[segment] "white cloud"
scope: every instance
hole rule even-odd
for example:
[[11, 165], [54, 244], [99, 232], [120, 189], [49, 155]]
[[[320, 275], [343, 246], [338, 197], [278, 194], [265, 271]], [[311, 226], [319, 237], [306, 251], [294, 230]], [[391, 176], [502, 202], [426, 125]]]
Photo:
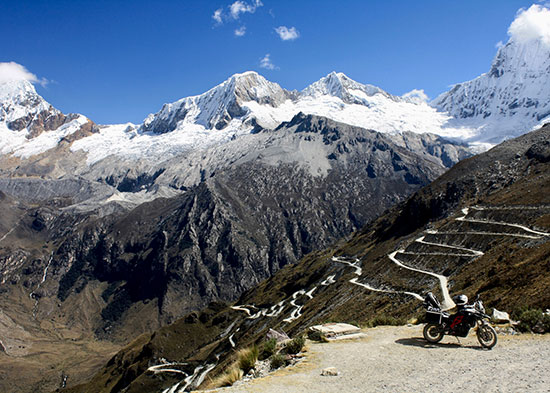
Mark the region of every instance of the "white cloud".
[[222, 8], [215, 10], [213, 16], [212, 14], [212, 19], [214, 19], [218, 25], [222, 23]]
[[40, 84], [44, 87], [49, 81], [43, 78], [39, 78], [34, 74], [29, 71], [23, 66], [17, 63], [13, 62], [0, 62], [0, 83], [8, 81], [18, 80], [16, 81], [26, 80], [32, 83], [36, 83]]
[[270, 70], [274, 70], [279, 68], [272, 63], [270, 56], [270, 54], [266, 54], [260, 61], [260, 67], [263, 68]]
[[540, 40], [545, 44], [550, 46], [550, 9], [542, 5], [533, 4], [529, 9], [520, 9], [517, 14], [515, 19], [511, 24], [508, 30], [508, 33], [513, 41], [520, 43], [524, 43], [535, 40]]
[[279, 36], [283, 41], [291, 40], [295, 40], [299, 37], [299, 33], [294, 26], [289, 28], [285, 26], [281, 26], [276, 28], [275, 29], [275, 30]]
[[264, 6], [261, 0], [254, 0], [251, 2], [240, 0], [236, 0], [231, 4], [227, 6], [228, 10], [224, 12], [224, 8], [219, 8], [215, 10], [212, 16], [217, 25], [220, 25], [227, 21], [236, 21], [240, 19], [241, 14], [248, 13], [254, 13], [258, 7]]
[[264, 6], [260, 0], [256, 0], [252, 3], [248, 3], [241, 0], [237, 0], [229, 6], [230, 13], [233, 19], [238, 19], [242, 13], [254, 13], [258, 7]]
[[244, 36], [246, 33], [246, 26], [241, 26], [241, 27], [237, 29], [236, 28], [234, 32], [235, 36], [240, 37]]
[[417, 103], [427, 102], [429, 98], [425, 93], [423, 89], [414, 89], [409, 92], [402, 95], [403, 98], [407, 99], [412, 102]]

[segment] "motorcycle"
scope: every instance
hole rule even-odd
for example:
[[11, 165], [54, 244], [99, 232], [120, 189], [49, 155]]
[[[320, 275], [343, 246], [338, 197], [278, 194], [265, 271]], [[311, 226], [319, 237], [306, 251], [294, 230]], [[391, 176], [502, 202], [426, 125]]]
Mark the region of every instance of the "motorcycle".
[[467, 304], [467, 297], [464, 295], [460, 295], [453, 298], [458, 309], [457, 313], [452, 315], [442, 310], [439, 302], [431, 292], [425, 297], [424, 304], [426, 311], [426, 319], [427, 323], [423, 330], [423, 337], [430, 343], [436, 343], [442, 340], [445, 335], [450, 335], [458, 337], [467, 337], [471, 328], [477, 328], [476, 332], [477, 338], [482, 347], [490, 349], [496, 345], [497, 341], [497, 334], [495, 330], [487, 321], [489, 317], [486, 313], [482, 302], [477, 295], [473, 304]]

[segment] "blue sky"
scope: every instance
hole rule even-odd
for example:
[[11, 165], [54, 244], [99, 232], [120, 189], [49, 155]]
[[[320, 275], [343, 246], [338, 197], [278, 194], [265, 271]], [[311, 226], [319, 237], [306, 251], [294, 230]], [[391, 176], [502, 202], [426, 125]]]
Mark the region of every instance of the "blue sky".
[[[527, 8], [534, 2], [509, 0], [345, 1], [317, 1], [257, 0], [243, 0], [231, 9], [236, 0], [122, 1], [90, 1], [70, 0], [60, 1], [0, 0], [0, 62], [17, 62], [36, 75], [49, 81], [45, 86], [37, 86], [37, 91], [62, 112], [81, 112], [98, 123], [140, 122], [150, 113], [158, 111], [163, 104], [190, 95], [200, 94], [238, 72], [254, 70], [285, 88], [300, 90], [334, 70], [343, 72], [353, 79], [378, 86], [391, 93], [400, 95], [413, 89], [424, 89], [430, 98], [434, 98], [454, 83], [471, 79], [488, 70], [499, 41], [507, 41], [507, 30], [519, 8]], [[286, 35], [297, 38], [284, 41], [275, 29], [282, 26], [291, 31]], [[273, 69], [262, 68], [262, 61], [268, 53]], [[215, 11], [221, 9], [221, 24], [213, 18]], [[239, 36], [234, 32], [244, 27], [244, 35]]]

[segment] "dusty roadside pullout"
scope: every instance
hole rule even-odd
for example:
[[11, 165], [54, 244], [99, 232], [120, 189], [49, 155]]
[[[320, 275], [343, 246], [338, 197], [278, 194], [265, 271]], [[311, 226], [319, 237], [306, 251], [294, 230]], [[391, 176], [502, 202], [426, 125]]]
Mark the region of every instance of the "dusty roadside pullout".
[[[428, 344], [422, 337], [422, 326], [404, 327], [381, 327], [363, 330], [367, 337], [356, 340], [344, 340], [321, 344], [308, 342], [306, 359], [298, 365], [277, 371], [266, 377], [246, 382], [239, 382], [236, 386], [214, 390], [223, 393], [260, 392], [264, 393], [295, 392], [407, 392], [435, 392], [464, 390], [470, 392], [550, 392], [550, 335], [534, 335], [530, 334], [499, 336], [498, 344], [491, 350], [481, 349], [474, 333], [458, 342], [455, 337], [445, 337], [440, 344]], [[334, 366], [338, 371], [338, 376], [321, 376], [321, 370]]]

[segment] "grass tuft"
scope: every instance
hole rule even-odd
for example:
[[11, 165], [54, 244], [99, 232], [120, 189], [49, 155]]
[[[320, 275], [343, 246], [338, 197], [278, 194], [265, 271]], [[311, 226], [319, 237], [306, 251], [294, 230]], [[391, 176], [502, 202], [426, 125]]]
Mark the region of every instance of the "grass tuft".
[[213, 382], [214, 386], [223, 387], [232, 386], [236, 381], [240, 380], [243, 376], [243, 371], [236, 366], [233, 366], [227, 370], [224, 374], [219, 377]]
[[237, 363], [239, 368], [243, 371], [245, 375], [254, 368], [255, 364], [258, 359], [259, 351], [258, 347], [255, 344], [253, 347], [244, 349], [240, 351], [239, 350]]

